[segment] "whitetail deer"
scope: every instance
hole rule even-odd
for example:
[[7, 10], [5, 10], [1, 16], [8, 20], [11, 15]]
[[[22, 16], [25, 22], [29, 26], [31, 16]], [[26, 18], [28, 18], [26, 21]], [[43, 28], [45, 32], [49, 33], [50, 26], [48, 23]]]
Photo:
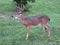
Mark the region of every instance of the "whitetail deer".
[[50, 18], [46, 15], [40, 14], [36, 16], [34, 16], [26, 17], [26, 18], [22, 16], [22, 13], [20, 13], [14, 16], [15, 18], [20, 20], [26, 27], [27, 28], [26, 33], [26, 41], [28, 38], [28, 34], [31, 26], [35, 26], [39, 24], [42, 24], [44, 28], [44, 34], [45, 32], [47, 27], [48, 31], [48, 36], [50, 36], [50, 28], [47, 24], [49, 20], [50, 22]]

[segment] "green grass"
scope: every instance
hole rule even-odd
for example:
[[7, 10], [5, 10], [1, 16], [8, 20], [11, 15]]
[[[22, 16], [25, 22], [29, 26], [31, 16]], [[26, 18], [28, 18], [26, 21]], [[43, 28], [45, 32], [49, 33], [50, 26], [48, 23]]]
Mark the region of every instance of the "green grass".
[[[29, 3], [28, 6], [33, 6], [28, 9], [31, 11], [27, 12], [26, 12], [23, 14], [25, 17], [39, 14], [43, 13], [41, 14], [46, 14], [50, 17], [51, 21], [50, 20], [49, 24], [51, 28], [51, 35], [52, 36], [48, 37], [48, 30], [46, 30], [45, 36], [42, 36], [43, 30], [42, 26], [38, 26], [30, 29], [29, 35], [29, 39], [27, 41], [25, 40], [26, 32], [26, 27], [20, 22], [19, 21], [12, 18], [11, 15], [15, 14], [15, 8], [13, 3], [12, 0], [0, 0], [0, 45], [60, 45], [60, 0], [56, 1], [58, 0], [36, 0], [36, 2], [34, 3]], [[6, 18], [2, 18], [1, 16], [6, 16]]]

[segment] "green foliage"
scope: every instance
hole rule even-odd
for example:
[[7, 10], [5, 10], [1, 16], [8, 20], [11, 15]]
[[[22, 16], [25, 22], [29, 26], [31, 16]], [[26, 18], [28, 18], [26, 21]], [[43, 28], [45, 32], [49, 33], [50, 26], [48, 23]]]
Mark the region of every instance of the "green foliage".
[[22, 11], [24, 8], [24, 11], [28, 11], [28, 7], [27, 6], [28, 2], [35, 2], [35, 0], [14, 0], [12, 1], [16, 2], [16, 6], [20, 6], [21, 8], [22, 3], [24, 5]]
[[35, 0], [13, 0], [18, 4], [22, 4], [26, 5], [28, 1], [31, 2], [35, 2]]

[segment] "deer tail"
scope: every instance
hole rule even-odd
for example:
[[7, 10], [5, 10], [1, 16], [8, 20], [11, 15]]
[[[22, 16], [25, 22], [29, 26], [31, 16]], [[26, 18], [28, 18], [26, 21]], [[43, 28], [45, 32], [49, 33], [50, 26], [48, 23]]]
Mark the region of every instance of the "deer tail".
[[50, 17], [49, 20], [50, 22]]

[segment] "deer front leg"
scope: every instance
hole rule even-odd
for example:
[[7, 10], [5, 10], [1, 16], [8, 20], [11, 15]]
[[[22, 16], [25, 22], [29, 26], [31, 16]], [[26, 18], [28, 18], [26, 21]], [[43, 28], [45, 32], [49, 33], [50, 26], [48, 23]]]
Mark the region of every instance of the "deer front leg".
[[28, 37], [30, 28], [31, 27], [27, 26], [26, 35], [26, 40], [28, 40]]
[[44, 30], [43, 35], [43, 37], [46, 31], [46, 28], [47, 27], [43, 26], [43, 30]]

